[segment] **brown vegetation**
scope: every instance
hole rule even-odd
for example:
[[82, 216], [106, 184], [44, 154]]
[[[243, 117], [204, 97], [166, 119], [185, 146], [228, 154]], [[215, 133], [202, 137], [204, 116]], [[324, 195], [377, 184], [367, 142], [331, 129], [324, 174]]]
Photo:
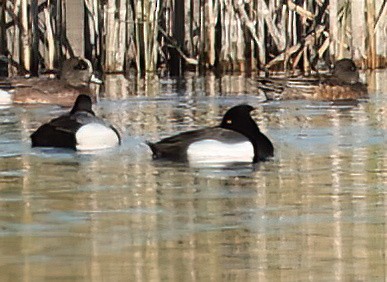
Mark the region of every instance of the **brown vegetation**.
[[[203, 1], [181, 0], [85, 0], [80, 2], [57, 0], [2, 0], [0, 8], [0, 54], [10, 62], [9, 75], [25, 73], [36, 75], [45, 70], [52, 70], [59, 66], [65, 57], [76, 55], [87, 56], [97, 68], [110, 73], [127, 71], [133, 68], [139, 75], [167, 68], [172, 74], [178, 74], [187, 69], [203, 70], [210, 69], [221, 71], [291, 70], [299, 69], [307, 73], [314, 69], [321, 60], [328, 62], [344, 57], [351, 57], [362, 67], [373, 68], [386, 67], [387, 50], [386, 45], [387, 13], [386, 0], [351, 1], [347, 0], [263, 0], [209, 0]], [[83, 16], [75, 16], [68, 11], [75, 7]]]

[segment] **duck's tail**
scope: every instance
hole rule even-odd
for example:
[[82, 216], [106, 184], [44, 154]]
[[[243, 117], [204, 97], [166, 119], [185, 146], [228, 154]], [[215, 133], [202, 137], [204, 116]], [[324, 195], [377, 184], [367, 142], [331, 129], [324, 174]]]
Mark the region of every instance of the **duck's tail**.
[[152, 154], [153, 158], [157, 158], [157, 154], [158, 156], [157, 151], [158, 151], [156, 147], [156, 144], [149, 141], [144, 142], [148, 145], [152, 152]]

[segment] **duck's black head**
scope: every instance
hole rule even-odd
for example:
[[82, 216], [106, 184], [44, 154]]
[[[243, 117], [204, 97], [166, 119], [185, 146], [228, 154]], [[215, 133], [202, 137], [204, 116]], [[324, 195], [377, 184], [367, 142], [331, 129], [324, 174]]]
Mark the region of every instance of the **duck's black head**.
[[77, 98], [72, 109], [70, 113], [73, 114], [77, 112], [82, 111], [90, 113], [94, 115], [94, 113], [92, 110], [92, 101], [90, 97], [90, 96], [84, 94], [80, 94]]
[[261, 161], [271, 156], [273, 156], [274, 150], [273, 146], [271, 142], [265, 135], [261, 133], [256, 123], [252, 118], [250, 114], [254, 109], [251, 105], [242, 104], [234, 107], [228, 110], [225, 114], [220, 125], [220, 127], [238, 132], [245, 136], [252, 142], [254, 149], [255, 154], [254, 158], [254, 162]]
[[223, 117], [220, 127], [233, 130], [243, 134], [247, 136], [253, 133], [259, 132], [259, 128], [251, 117], [249, 113], [255, 109], [249, 105], [238, 105], [228, 110]]
[[338, 60], [334, 65], [332, 73], [333, 77], [337, 78], [340, 81], [347, 84], [354, 84], [358, 82], [359, 80], [359, 74], [357, 68], [355, 64], [351, 59], [346, 58], [344, 59]]

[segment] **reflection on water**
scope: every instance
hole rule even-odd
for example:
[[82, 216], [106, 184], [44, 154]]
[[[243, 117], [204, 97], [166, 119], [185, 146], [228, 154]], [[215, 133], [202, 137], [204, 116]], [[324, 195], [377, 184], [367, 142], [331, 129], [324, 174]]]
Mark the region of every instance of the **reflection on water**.
[[[108, 78], [106, 85], [108, 96], [95, 106], [97, 113], [114, 123], [124, 135], [124, 144], [119, 148], [91, 154], [81, 154], [66, 150], [30, 148], [29, 135], [40, 124], [65, 111], [55, 106], [11, 107], [0, 110], [0, 281], [77, 280], [114, 281], [130, 280], [221, 281], [297, 281], [301, 280], [348, 281], [383, 281], [386, 273], [386, 232], [387, 200], [386, 193], [387, 173], [386, 116], [387, 100], [386, 71], [369, 76], [371, 98], [357, 105], [331, 105], [324, 103], [299, 101], [263, 102], [263, 97], [256, 96], [254, 79], [240, 76], [217, 78], [209, 76], [200, 78], [188, 77], [184, 80], [161, 79], [139, 84], [114, 77]], [[173, 162], [153, 161], [143, 140], [155, 140], [182, 131], [219, 123], [226, 108], [239, 103], [250, 103], [257, 108], [254, 115], [262, 130], [274, 142], [276, 153], [274, 160], [256, 165], [239, 165], [224, 167], [191, 167]]]

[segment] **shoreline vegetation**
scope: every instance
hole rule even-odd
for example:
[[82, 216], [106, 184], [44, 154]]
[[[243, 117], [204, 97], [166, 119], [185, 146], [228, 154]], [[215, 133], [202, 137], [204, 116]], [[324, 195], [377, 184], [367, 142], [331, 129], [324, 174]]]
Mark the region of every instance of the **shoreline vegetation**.
[[7, 76], [24, 75], [35, 76], [58, 69], [65, 58], [72, 56], [83, 56], [90, 60], [96, 69], [105, 73], [127, 73], [133, 71], [139, 76], [167, 70], [171, 75], [180, 75], [186, 70], [197, 71], [213, 70], [218, 73], [271, 71], [300, 72], [306, 75], [343, 57], [353, 58], [359, 67], [365, 69], [385, 68], [387, 64], [387, 0], [370, 0], [360, 1], [338, 0], [202, 0], [198, 1], [188, 0], [82, 0], [76, 1], [54, 0], [1, 0], [0, 5], [0, 67]]

